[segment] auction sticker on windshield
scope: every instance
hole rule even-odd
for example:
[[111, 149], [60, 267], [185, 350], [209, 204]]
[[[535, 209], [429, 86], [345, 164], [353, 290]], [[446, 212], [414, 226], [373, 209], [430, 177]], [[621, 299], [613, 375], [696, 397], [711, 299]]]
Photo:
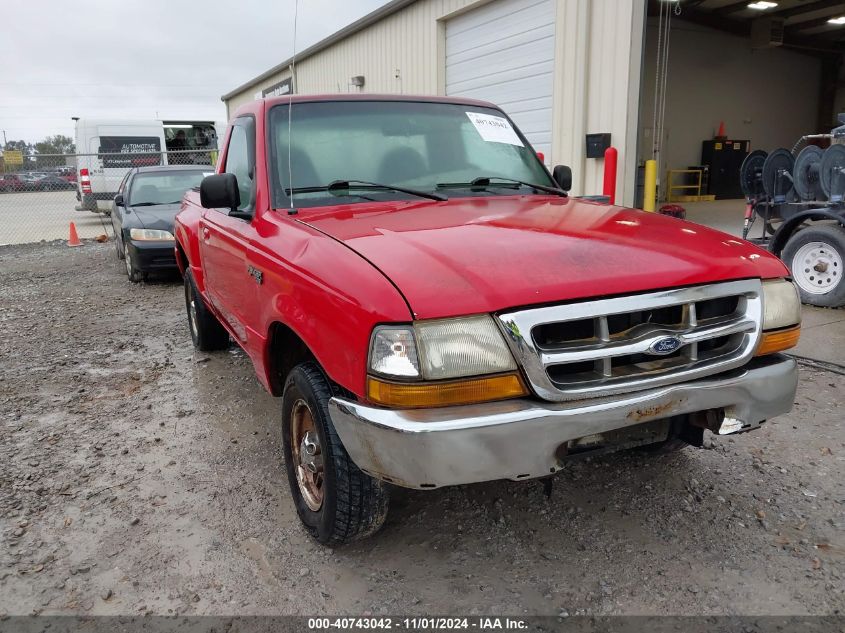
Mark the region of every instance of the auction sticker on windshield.
[[466, 112], [467, 116], [473, 124], [483, 140], [490, 142], [504, 143], [519, 146], [523, 146], [522, 142], [511, 125], [508, 120], [502, 117], [472, 112]]

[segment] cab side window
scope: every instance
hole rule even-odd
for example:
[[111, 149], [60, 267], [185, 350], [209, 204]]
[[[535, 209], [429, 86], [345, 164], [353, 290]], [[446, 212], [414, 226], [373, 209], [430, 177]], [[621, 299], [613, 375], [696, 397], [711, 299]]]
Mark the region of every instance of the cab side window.
[[253, 210], [255, 203], [255, 149], [254, 120], [250, 117], [240, 117], [234, 123], [227, 151], [225, 168], [224, 172], [236, 175], [240, 196], [240, 205], [237, 209], [248, 211]]

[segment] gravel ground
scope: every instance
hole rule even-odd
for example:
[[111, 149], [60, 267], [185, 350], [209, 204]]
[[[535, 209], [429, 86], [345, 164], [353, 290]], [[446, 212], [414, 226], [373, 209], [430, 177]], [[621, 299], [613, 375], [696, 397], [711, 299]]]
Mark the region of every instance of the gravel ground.
[[707, 447], [658, 458], [627, 452], [569, 466], [556, 478], [550, 499], [538, 482], [492, 483], [426, 492], [396, 490], [386, 528], [371, 540], [331, 550], [313, 544], [299, 527], [281, 463], [279, 403], [260, 389], [248, 359], [237, 349], [215, 354], [195, 354], [189, 341], [179, 279], [129, 284], [110, 244], [89, 244], [73, 250], [60, 244], [0, 249], [0, 614], [363, 614], [503, 613], [514, 614], [835, 614], [845, 607], [843, 553], [845, 546], [845, 439], [841, 426], [845, 376], [804, 369], [794, 413], [769, 422], [758, 433], [709, 440]]

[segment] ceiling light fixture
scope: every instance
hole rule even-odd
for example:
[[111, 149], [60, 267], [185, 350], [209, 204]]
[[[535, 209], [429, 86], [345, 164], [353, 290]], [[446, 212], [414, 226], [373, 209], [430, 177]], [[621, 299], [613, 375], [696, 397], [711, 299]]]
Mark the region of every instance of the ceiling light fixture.
[[749, 3], [747, 6], [748, 9], [757, 10], [761, 11], [773, 8], [778, 6], [778, 3], [764, 0], [758, 0], [760, 1]]
[[830, 24], [838, 25], [842, 25], [845, 24], [845, 16], [841, 16], [833, 18], [832, 18], [827, 21]]

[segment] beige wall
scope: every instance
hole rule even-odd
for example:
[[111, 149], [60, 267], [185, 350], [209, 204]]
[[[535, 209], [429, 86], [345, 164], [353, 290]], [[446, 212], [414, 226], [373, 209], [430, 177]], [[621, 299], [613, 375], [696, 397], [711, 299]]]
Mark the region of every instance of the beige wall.
[[[603, 159], [585, 159], [585, 134], [593, 132], [611, 132], [613, 145], [619, 150], [617, 201], [633, 204], [642, 38], [646, 0], [557, 0], [557, 9], [552, 162], [568, 164], [573, 168], [573, 195], [602, 193]], [[348, 85], [350, 78], [357, 75], [365, 76], [364, 93], [444, 94], [445, 88], [445, 21], [488, 0], [419, 0], [408, 7], [296, 64], [297, 92], [302, 94], [351, 92], [360, 90]], [[289, 76], [287, 70], [245, 90], [227, 103], [229, 115], [242, 104], [253, 100], [255, 93]]]
[[[737, 139], [750, 139], [752, 149], [771, 151], [779, 147], [791, 148], [800, 136], [815, 131], [819, 97], [820, 63], [816, 58], [781, 48], [752, 50], [749, 38], [743, 38], [673, 19], [670, 43], [669, 83], [667, 93], [662, 176], [667, 168], [683, 168], [701, 163], [701, 141], [713, 137], [721, 121], [725, 121], [727, 136]], [[657, 25], [649, 21], [645, 51], [640, 156], [651, 159]]]
[[555, 129], [553, 152], [556, 161], [571, 165], [573, 169], [573, 191], [574, 195], [602, 193], [604, 159], [586, 159], [585, 134], [590, 133], [610, 132], [612, 145], [620, 152], [617, 176], [617, 203], [633, 205], [636, 168], [636, 126], [638, 121], [642, 39], [645, 11], [645, 0], [558, 0], [558, 11], [555, 101]]
[[[441, 19], [466, 7], [483, 3], [476, 0], [421, 0], [296, 64], [297, 92], [303, 94], [361, 92], [395, 94], [438, 94], [443, 92], [437, 61], [443, 35]], [[254, 99], [255, 93], [288, 77], [290, 72], [284, 71], [250, 88], [230, 101], [228, 105], [230, 115], [239, 106]], [[358, 75], [365, 76], [365, 86], [361, 89], [349, 85], [350, 78]]]

